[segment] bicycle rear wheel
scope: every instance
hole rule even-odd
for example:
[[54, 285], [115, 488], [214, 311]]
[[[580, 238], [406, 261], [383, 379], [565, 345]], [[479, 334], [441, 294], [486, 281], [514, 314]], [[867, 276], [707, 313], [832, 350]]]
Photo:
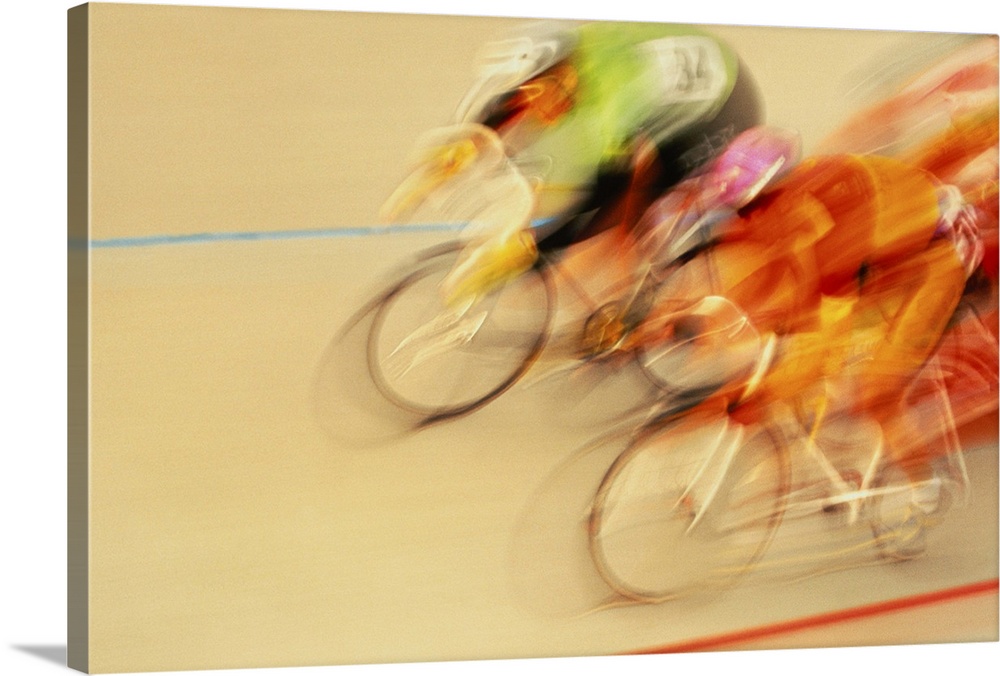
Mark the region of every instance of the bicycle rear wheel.
[[493, 400], [517, 381], [539, 356], [546, 342], [554, 295], [548, 275], [541, 269], [532, 269], [483, 298], [463, 314], [446, 307], [441, 299], [441, 284], [454, 265], [460, 249], [456, 248], [428, 261], [389, 290], [376, 310], [369, 335], [367, 353], [370, 376], [380, 393], [395, 405], [435, 421], [469, 412]]
[[[647, 430], [612, 464], [596, 493], [590, 516], [590, 554], [598, 571], [608, 585], [624, 597], [641, 602], [660, 602], [701, 590], [734, 584], [764, 554], [782, 517], [788, 486], [789, 472], [785, 448], [769, 430], [749, 430], [723, 418], [681, 422]], [[735, 445], [735, 454], [727, 467], [725, 445]]]

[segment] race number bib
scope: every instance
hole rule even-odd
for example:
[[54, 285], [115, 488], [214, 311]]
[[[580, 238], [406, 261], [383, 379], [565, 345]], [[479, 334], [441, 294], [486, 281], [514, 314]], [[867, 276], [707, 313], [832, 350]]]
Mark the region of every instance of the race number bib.
[[715, 100], [723, 95], [726, 88], [727, 72], [722, 52], [718, 44], [710, 38], [699, 36], [679, 36], [659, 39], [647, 42], [642, 45], [654, 71], [653, 78], [658, 84], [665, 103], [677, 103]]

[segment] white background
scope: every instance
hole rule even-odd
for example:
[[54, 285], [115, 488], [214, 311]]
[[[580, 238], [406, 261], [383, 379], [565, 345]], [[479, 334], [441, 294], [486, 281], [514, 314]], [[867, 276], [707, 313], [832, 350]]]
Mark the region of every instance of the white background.
[[[2, 24], [2, 113], [0, 241], [2, 285], [2, 393], [0, 427], [2, 526], [0, 541], [0, 674], [27, 675], [61, 673], [65, 648], [66, 430], [66, 197], [66, 12], [73, 3], [56, 0], [23, 0], [6, 4]], [[959, 0], [913, 3], [902, 14], [872, 0], [841, 0], [819, 3], [820, 7], [766, 0], [751, 3], [723, 0], [695, 3], [633, 1], [556, 3], [549, 0], [468, 3], [425, 0], [410, 5], [382, 0], [338, 1], [181, 2], [162, 0], [158, 4], [197, 4], [305, 9], [334, 9], [516, 16], [658, 20], [684, 22], [998, 33], [997, 10], [992, 1]], [[951, 646], [768, 652], [588, 659], [561, 659], [420, 665], [387, 665], [219, 672], [229, 674], [504, 674], [514, 671], [531, 674], [596, 673], [626, 669], [637, 674], [732, 671], [823, 674], [850, 672], [865, 674], [993, 673], [998, 660], [998, 643]]]

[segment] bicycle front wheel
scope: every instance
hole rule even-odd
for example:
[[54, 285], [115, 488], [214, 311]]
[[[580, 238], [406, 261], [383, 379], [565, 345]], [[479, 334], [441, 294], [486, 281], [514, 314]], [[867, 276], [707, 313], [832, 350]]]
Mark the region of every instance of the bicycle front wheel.
[[724, 418], [671, 424], [645, 431], [611, 466], [596, 493], [590, 517], [590, 554], [598, 571], [608, 585], [624, 597], [640, 602], [660, 602], [701, 590], [733, 584], [762, 557], [782, 517], [788, 486], [788, 467], [785, 447], [767, 430], [748, 430]]
[[539, 269], [532, 269], [483, 298], [465, 312], [447, 308], [441, 299], [441, 284], [454, 265], [461, 249], [457, 248], [432, 259], [391, 288], [377, 309], [370, 331], [367, 352], [370, 376], [381, 394], [395, 405], [430, 419], [437, 420], [467, 413], [493, 400], [515, 383], [531, 366], [544, 348], [552, 310], [554, 292], [547, 273]]

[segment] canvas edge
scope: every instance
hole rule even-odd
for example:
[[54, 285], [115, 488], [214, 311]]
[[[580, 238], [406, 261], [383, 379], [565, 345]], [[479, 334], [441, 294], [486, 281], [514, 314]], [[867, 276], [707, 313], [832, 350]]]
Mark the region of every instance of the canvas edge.
[[67, 208], [67, 316], [68, 324], [67, 347], [68, 368], [67, 379], [67, 471], [67, 667], [87, 673], [89, 666], [89, 309], [89, 4], [69, 8], [67, 15]]

